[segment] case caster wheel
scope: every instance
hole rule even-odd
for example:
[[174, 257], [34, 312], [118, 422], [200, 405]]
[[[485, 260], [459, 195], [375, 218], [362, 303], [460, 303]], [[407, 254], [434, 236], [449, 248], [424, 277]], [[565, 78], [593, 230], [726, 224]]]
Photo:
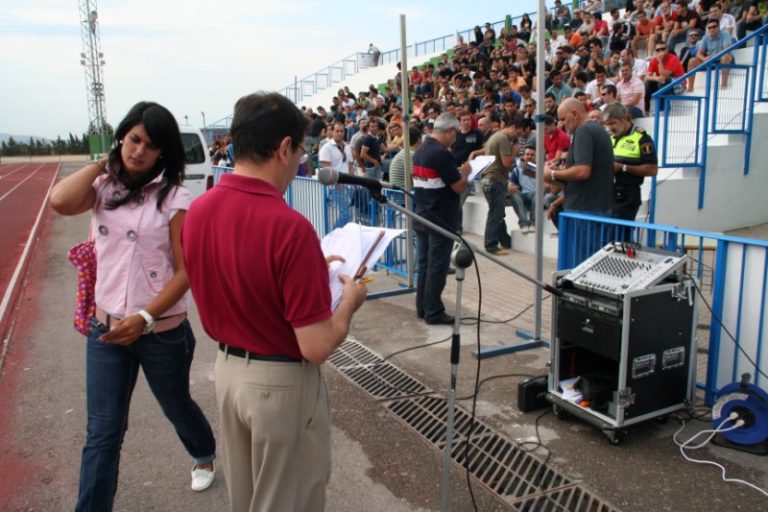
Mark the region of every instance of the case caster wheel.
[[560, 420], [564, 420], [569, 418], [570, 414], [563, 408], [555, 404], [552, 405], [553, 410], [553, 414]]
[[613, 446], [617, 446], [622, 444], [624, 436], [624, 432], [617, 430], [604, 430], [605, 435], [608, 437], [609, 441]]

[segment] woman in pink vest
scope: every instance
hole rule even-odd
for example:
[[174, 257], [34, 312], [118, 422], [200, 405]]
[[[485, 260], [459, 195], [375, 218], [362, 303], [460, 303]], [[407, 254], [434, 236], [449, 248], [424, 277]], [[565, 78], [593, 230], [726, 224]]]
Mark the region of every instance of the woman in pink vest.
[[51, 192], [50, 205], [61, 215], [74, 215], [91, 211], [91, 230], [97, 258], [96, 314], [91, 323], [86, 349], [87, 437], [82, 456], [77, 511], [111, 511], [116, 491], [120, 451], [127, 425], [130, 400], [140, 368], [166, 416], [194, 461], [192, 472], [192, 489], [202, 491], [211, 485], [214, 475], [215, 442], [209, 422], [189, 393], [189, 373], [196, 342], [186, 316], [188, 283], [182, 256], [180, 234], [184, 216], [193, 197], [182, 185], [185, 162], [184, 150], [177, 123], [169, 111], [156, 103], [142, 102], [133, 107], [118, 127], [115, 136], [117, 142], [107, 158], [87, 165], [57, 184]]

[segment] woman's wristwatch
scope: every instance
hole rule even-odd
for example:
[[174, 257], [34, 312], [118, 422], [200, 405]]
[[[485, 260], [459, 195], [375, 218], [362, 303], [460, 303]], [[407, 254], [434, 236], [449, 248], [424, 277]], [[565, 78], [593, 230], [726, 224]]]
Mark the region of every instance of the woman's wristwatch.
[[155, 320], [146, 310], [142, 309], [137, 312], [138, 316], [139, 314], [145, 321], [145, 325], [142, 331], [142, 334], [148, 334], [152, 332], [154, 328]]

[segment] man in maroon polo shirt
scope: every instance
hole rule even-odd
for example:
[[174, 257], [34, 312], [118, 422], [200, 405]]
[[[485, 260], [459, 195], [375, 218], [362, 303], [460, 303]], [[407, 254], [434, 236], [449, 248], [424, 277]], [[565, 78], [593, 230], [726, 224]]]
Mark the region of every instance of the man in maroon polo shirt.
[[231, 131], [237, 160], [233, 174], [223, 176], [219, 184], [194, 202], [189, 209], [182, 232], [184, 259], [191, 287], [205, 331], [220, 345], [215, 371], [225, 474], [232, 511], [323, 510], [331, 459], [329, 407], [320, 365], [346, 337], [352, 315], [365, 300], [366, 288], [343, 275], [345, 286], [342, 301], [336, 311], [332, 311], [328, 269], [313, 227], [302, 215], [287, 206], [282, 197], [305, 156], [303, 142], [308, 120], [289, 100], [276, 93], [258, 93], [241, 98], [236, 105]]

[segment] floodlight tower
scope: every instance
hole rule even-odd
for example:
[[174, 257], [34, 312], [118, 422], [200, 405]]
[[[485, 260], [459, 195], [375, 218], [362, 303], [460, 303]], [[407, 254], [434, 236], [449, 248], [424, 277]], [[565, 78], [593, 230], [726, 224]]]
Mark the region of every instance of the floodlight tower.
[[[79, 0], [80, 21], [81, 29], [82, 48], [80, 64], [85, 68], [86, 86], [86, 93], [88, 102], [89, 124], [89, 135], [98, 134], [99, 149], [98, 153], [107, 153], [107, 140], [105, 99], [102, 66], [106, 65], [101, 51], [97, 8], [95, 0]], [[91, 140], [91, 154], [96, 153], [94, 146], [96, 141]]]

